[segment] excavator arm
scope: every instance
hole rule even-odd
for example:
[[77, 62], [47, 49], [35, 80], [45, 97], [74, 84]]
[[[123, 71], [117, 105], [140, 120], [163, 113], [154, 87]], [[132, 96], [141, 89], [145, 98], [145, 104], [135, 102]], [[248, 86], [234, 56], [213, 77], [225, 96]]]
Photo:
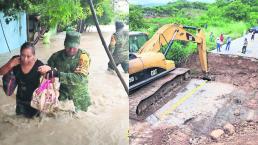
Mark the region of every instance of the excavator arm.
[[[202, 78], [206, 80], [210, 80], [208, 74], [208, 67], [206, 50], [205, 37], [203, 31], [194, 27], [185, 26], [174, 24], [167, 24], [162, 27], [154, 34], [152, 38], [147, 41], [140, 49], [137, 53], [133, 53], [131, 58], [129, 62], [129, 94], [130, 111], [129, 117], [132, 119], [141, 120], [146, 118], [149, 114], [148, 113], [154, 111], [155, 112], [159, 107], [157, 108], [156, 104], [160, 102], [166, 103], [166, 101], [170, 100], [171, 96], [175, 96], [183, 81], [189, 79], [190, 71], [188, 68], [176, 68], [175, 64], [173, 60], [168, 60], [167, 55], [172, 47], [174, 40], [189, 41], [196, 43], [198, 49], [201, 68], [206, 75]], [[193, 29], [197, 31], [197, 35], [195, 36], [188, 32], [187, 29]]]
[[[206, 46], [205, 35], [203, 31], [194, 27], [188, 26], [184, 26], [176, 24], [167, 24], [162, 27], [154, 34], [152, 38], [147, 41], [141, 48], [138, 52], [140, 54], [147, 52], [160, 52], [163, 46], [167, 46], [167, 48], [164, 54], [166, 56], [174, 41], [174, 40], [189, 41], [196, 43], [197, 43], [198, 50], [200, 63], [201, 64], [201, 68], [204, 73], [208, 73], [208, 64], [207, 59]], [[187, 29], [192, 29], [197, 30], [197, 35], [195, 36], [185, 30]]]

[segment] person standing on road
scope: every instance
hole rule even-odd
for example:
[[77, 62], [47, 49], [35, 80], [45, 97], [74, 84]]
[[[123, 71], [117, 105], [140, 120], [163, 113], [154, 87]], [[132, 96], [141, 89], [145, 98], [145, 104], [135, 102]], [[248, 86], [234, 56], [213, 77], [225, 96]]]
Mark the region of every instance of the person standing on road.
[[217, 52], [220, 52], [220, 46], [221, 40], [220, 42], [219, 36], [216, 40], [217, 48]]
[[253, 31], [251, 36], [251, 40], [254, 40], [255, 32], [256, 31]]
[[220, 45], [220, 47], [221, 49], [224, 42], [224, 37], [222, 33], [220, 36], [220, 42], [221, 40]]
[[231, 37], [229, 35], [227, 38], [226, 51], [229, 51], [230, 46], [231, 42]]
[[248, 44], [247, 38], [245, 38], [244, 43], [242, 50], [242, 53], [245, 54], [246, 53], [246, 49]]
[[213, 38], [214, 36], [212, 31], [210, 34], [210, 42], [214, 41], [213, 40]]
[[34, 40], [35, 33], [39, 31], [40, 27], [40, 14], [31, 14], [33, 15], [29, 15], [29, 27], [28, 25], [29, 33], [29, 41], [31, 42], [35, 41]]

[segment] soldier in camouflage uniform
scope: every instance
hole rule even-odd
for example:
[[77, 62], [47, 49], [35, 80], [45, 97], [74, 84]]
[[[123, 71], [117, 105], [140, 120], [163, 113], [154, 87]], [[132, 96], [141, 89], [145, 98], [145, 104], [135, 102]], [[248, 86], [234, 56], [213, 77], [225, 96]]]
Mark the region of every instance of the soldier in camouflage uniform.
[[39, 31], [40, 27], [40, 14], [36, 14], [38, 13], [30, 15], [29, 16], [29, 28], [28, 26], [29, 30], [29, 41], [31, 42], [35, 41], [34, 40], [35, 33]]
[[[109, 45], [109, 50], [111, 53], [113, 57], [116, 64], [117, 65], [121, 64], [122, 67], [125, 73], [128, 73], [128, 58], [129, 52], [128, 54], [129, 48], [129, 40], [128, 31], [126, 31], [122, 28], [124, 28], [124, 24], [122, 22], [118, 22], [118, 20], [115, 24], [116, 28], [116, 32], [112, 35], [110, 44]], [[111, 63], [109, 61], [108, 66], [108, 71], [113, 71], [114, 69]]]
[[60, 93], [59, 100], [67, 100], [65, 99], [73, 100], [76, 110], [87, 111], [88, 106], [91, 104], [89, 95], [88, 90], [88, 76], [89, 72], [88, 71], [90, 63], [90, 58], [87, 52], [78, 48], [80, 41], [80, 34], [77, 32], [67, 31], [66, 36], [64, 43], [65, 49], [62, 50], [55, 53], [49, 58], [48, 63], [49, 66], [43, 66], [38, 70], [44, 73], [44, 72], [48, 72], [50, 75], [53, 74], [59, 78], [61, 84], [60, 89]]

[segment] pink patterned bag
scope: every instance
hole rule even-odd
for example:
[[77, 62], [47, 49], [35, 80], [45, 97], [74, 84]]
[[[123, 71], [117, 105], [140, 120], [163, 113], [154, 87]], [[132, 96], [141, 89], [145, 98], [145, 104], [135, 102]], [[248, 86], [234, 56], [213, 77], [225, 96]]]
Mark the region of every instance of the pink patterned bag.
[[58, 99], [59, 95], [59, 88], [60, 84], [58, 78], [50, 79], [43, 77], [39, 87], [33, 92], [33, 94], [31, 102], [31, 107], [32, 107], [39, 110], [40, 111], [46, 113], [51, 113], [55, 112], [58, 108], [59, 103]]

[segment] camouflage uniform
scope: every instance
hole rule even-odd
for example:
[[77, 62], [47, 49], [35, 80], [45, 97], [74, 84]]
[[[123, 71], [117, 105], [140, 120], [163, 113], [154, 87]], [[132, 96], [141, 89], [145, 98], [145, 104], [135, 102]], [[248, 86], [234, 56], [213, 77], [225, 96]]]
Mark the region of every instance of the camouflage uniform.
[[[115, 41], [115, 45], [112, 45], [112, 43], [109, 44], [109, 49], [112, 54], [113, 57], [116, 64], [117, 65], [121, 64], [122, 67], [125, 73], [126, 72], [127, 74], [128, 70], [128, 65], [129, 45], [129, 35], [128, 31], [122, 30], [123, 29], [119, 30], [112, 35], [112, 37], [111, 41]], [[108, 66], [110, 69], [114, 69], [109, 61]]]
[[[87, 111], [87, 107], [91, 104], [90, 99], [90, 97], [88, 91], [88, 70], [90, 63], [90, 58], [87, 52], [83, 50], [79, 49], [77, 54], [76, 55], [68, 58], [66, 54], [65, 49], [55, 53], [49, 58], [48, 63], [49, 66], [58, 70], [59, 74], [60, 84], [61, 82], [60, 91], [60, 95], [59, 100], [72, 99], [77, 110]], [[75, 38], [74, 38], [68, 34], [66, 35], [65, 46], [67, 47], [71, 47], [78, 46], [79, 37]], [[75, 35], [77, 35], [75, 31]]]
[[32, 42], [34, 41], [34, 37], [35, 33], [39, 31], [40, 26], [40, 22], [36, 17], [41, 15], [37, 14], [31, 14], [33, 15], [29, 15], [29, 41]]

